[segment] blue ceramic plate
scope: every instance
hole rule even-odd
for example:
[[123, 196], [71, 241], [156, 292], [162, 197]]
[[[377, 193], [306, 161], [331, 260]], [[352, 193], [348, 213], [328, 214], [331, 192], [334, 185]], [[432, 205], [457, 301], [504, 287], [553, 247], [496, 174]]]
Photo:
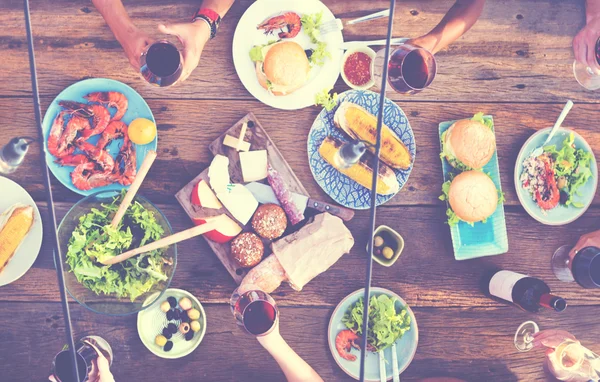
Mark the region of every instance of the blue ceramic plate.
[[[489, 217], [485, 223], [481, 222], [476, 223], [472, 226], [462, 221], [450, 228], [453, 245], [454, 254], [456, 260], [465, 260], [480, 257], [502, 254], [508, 252], [508, 240], [504, 210], [504, 205], [500, 203], [494, 213]], [[497, 189], [501, 192], [500, 176], [497, 153], [497, 151], [488, 163], [483, 167], [482, 171], [490, 175]], [[459, 173], [444, 159], [442, 159], [442, 165], [444, 182], [448, 181], [452, 174]], [[440, 143], [442, 135], [455, 121], [441, 122], [439, 128]], [[483, 117], [487, 119], [494, 120], [491, 116], [487, 115]]]
[[[563, 225], [574, 221], [582, 215], [590, 206], [596, 193], [598, 174], [597, 164], [595, 158], [591, 163], [590, 168], [592, 172], [592, 178], [577, 191], [581, 194], [573, 199], [583, 204], [584, 208], [578, 208], [571, 206], [559, 206], [549, 211], [543, 211], [532, 198], [529, 192], [523, 189], [519, 180], [520, 176], [523, 171], [523, 162], [531, 153], [536, 148], [543, 144], [552, 128], [547, 128], [539, 131], [532, 135], [524, 144], [516, 160], [514, 176], [515, 186], [519, 200], [522, 205], [529, 215], [541, 223], [548, 225]], [[559, 150], [562, 146], [563, 142], [572, 131], [575, 136], [575, 145], [577, 149], [582, 149], [593, 154], [591, 147], [588, 144], [578, 133], [572, 130], [564, 128], [560, 128], [549, 144], [556, 145]]]
[[[318, 151], [321, 144], [326, 137], [330, 135], [339, 138], [344, 141], [349, 141], [349, 137], [340, 129], [335, 127], [333, 120], [337, 107], [328, 112], [324, 108], [314, 122], [308, 136], [307, 149], [310, 168], [316, 181], [327, 194], [339, 204], [352, 209], [369, 209], [371, 203], [370, 190], [364, 187], [338, 171], [321, 157]], [[416, 145], [414, 135], [406, 116], [399, 106], [392, 101], [386, 98], [384, 104], [384, 123], [397, 134], [409, 150], [413, 158], [413, 164], [416, 154]], [[350, 90], [339, 95], [338, 104], [343, 101], [348, 101], [363, 107], [373, 115], [377, 115], [379, 107], [379, 94], [365, 90]], [[401, 189], [407, 181], [413, 165], [407, 170], [394, 170], [396, 174]], [[393, 198], [395, 194], [390, 195], [377, 195], [376, 204], [378, 206]]]
[[[75, 167], [62, 167], [54, 162], [56, 158], [47, 151], [47, 140], [52, 123], [62, 108], [57, 103], [62, 100], [67, 100], [88, 103], [84, 96], [92, 92], [105, 91], [117, 91], [123, 93], [128, 99], [128, 109], [122, 119], [127, 125], [137, 118], [145, 118], [155, 122], [152, 112], [143, 98], [132, 88], [118, 81], [101, 78], [94, 78], [78, 82], [66, 88], [54, 99], [48, 108], [43, 120], [43, 127], [46, 152], [46, 160], [50, 169], [56, 178], [65, 186], [74, 192], [86, 196], [100, 191], [119, 190], [127, 187], [117, 183], [107, 186], [85, 191], [80, 190], [74, 187], [70, 175]], [[135, 145], [138, 171], [148, 151], [157, 149], [157, 136], [152, 143], [144, 145]], [[115, 158], [123, 141], [122, 139], [116, 139], [107, 148], [110, 154]], [[87, 141], [95, 145], [100, 136], [96, 135]], [[114, 115], [114, 108], [110, 108], [112, 114]]]
[[[328, 339], [329, 347], [333, 357], [340, 368], [351, 377], [358, 380], [360, 372], [360, 351], [353, 349], [350, 351], [358, 358], [354, 361], [346, 360], [339, 356], [335, 346], [335, 340], [338, 333], [346, 328], [342, 322], [342, 318], [347, 310], [364, 295], [364, 289], [360, 289], [345, 297], [338, 305], [335, 309], [331, 317], [328, 329]], [[402, 373], [409, 365], [414, 357], [417, 349], [419, 333], [416, 319], [413, 312], [403, 299], [391, 291], [386, 289], [375, 287], [371, 289], [371, 296], [377, 296], [383, 294], [397, 299], [396, 306], [397, 311], [405, 306], [411, 318], [411, 327], [396, 343], [398, 366], [399, 373]], [[365, 370], [365, 381], [380, 382], [379, 367], [379, 358], [378, 354], [369, 352], [366, 357]], [[390, 348], [384, 350], [386, 362], [386, 380], [391, 380], [393, 375], [392, 364], [393, 360], [390, 346]]]

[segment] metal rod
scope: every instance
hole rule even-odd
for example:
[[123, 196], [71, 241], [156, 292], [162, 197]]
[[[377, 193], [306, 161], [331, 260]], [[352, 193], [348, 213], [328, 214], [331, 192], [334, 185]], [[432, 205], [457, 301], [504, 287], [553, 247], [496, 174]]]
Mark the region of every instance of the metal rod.
[[42, 127], [40, 102], [38, 88], [37, 75], [29, 6], [29, 0], [24, 0], [24, 12], [27, 35], [31, 79], [34, 107], [34, 113], [40, 139], [38, 140], [40, 147], [40, 151], [43, 169], [42, 173], [45, 183], [48, 213], [50, 218], [51, 235], [50, 240], [54, 248], [54, 256], [65, 324], [65, 330], [71, 356], [73, 377], [73, 381], [79, 381], [79, 374], [76, 349], [72, 333], [72, 328], [67, 296], [63, 274], [64, 270], [61, 258], [61, 252], [59, 244], [56, 223], [56, 216], [55, 212], [49, 172], [46, 161], [46, 156], [43, 131]]
[[363, 300], [363, 316], [362, 339], [360, 366], [360, 382], [364, 381], [365, 373], [365, 366], [368, 338], [369, 310], [369, 301], [372, 273], [373, 241], [373, 237], [375, 229], [376, 211], [377, 185], [378, 175], [379, 169], [381, 141], [381, 133], [383, 122], [383, 114], [387, 84], [389, 58], [391, 41], [393, 29], [393, 22], [395, 6], [395, 0], [390, 0], [390, 12], [388, 20], [388, 27], [383, 66], [377, 124], [377, 131], [375, 149], [375, 155], [371, 191], [370, 222], [370, 234], [368, 246], [368, 258], [367, 262], [365, 288]]

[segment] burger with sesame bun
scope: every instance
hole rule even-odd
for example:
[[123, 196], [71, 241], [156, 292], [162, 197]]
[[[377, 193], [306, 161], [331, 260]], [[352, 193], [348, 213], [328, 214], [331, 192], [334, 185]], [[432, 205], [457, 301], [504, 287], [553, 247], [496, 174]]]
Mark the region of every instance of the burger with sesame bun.
[[460, 170], [480, 169], [486, 165], [492, 157], [496, 149], [495, 135], [492, 129], [492, 120], [483, 118], [483, 113], [478, 113], [471, 119], [467, 119], [459, 120], [449, 127], [447, 131], [442, 134], [442, 157], [446, 159], [450, 165]]
[[250, 52], [250, 59], [255, 62], [256, 70], [256, 74], [260, 85], [276, 96], [281, 96], [290, 94], [305, 85], [309, 78], [310, 67], [310, 63], [305, 51], [298, 43], [291, 41], [282, 41], [262, 46], [254, 46]]
[[470, 170], [459, 174], [454, 179], [443, 184], [443, 194], [439, 199], [448, 201], [450, 207], [447, 211], [448, 223], [452, 226], [456, 224], [461, 220], [472, 225], [477, 222], [484, 222], [495, 212], [497, 207], [503, 200], [503, 196], [498, 191], [494, 183], [488, 175], [480, 171]]

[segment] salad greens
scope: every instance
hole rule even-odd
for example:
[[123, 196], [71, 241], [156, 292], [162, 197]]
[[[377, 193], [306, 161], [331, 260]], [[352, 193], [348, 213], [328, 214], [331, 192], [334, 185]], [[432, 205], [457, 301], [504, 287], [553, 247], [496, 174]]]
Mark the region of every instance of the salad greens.
[[[467, 166], [456, 158], [449, 148], [445, 143], [445, 138], [448, 131], [446, 131], [441, 135], [442, 148], [442, 152], [439, 154], [442, 160], [445, 158], [451, 165], [461, 172], [471, 170], [473, 169]], [[490, 118], [485, 118], [483, 112], [479, 112], [474, 115], [471, 119], [475, 121], [479, 122], [493, 130], [493, 120]]]
[[273, 41], [269, 41], [267, 44], [261, 45], [256, 45], [252, 47], [249, 53], [250, 57], [250, 59], [254, 62], [260, 62], [264, 61], [265, 55], [264, 48], [273, 44], [277, 42], [277, 40], [272, 40]]
[[302, 26], [305, 34], [310, 38], [311, 43], [316, 44], [316, 47], [311, 49], [312, 53], [309, 58], [311, 65], [323, 66], [327, 58], [331, 58], [331, 54], [327, 49], [327, 44], [319, 39], [321, 38], [320, 27], [322, 23], [323, 11], [318, 13], [310, 14], [306, 14], [301, 17]]
[[330, 111], [337, 105], [338, 95], [337, 93], [330, 94], [330, 89], [324, 89], [315, 95], [315, 106], [322, 106], [325, 110]]
[[[399, 312], [395, 306], [398, 299], [382, 294], [378, 296], [371, 296], [369, 304], [369, 323], [367, 337], [368, 344], [372, 346], [375, 352], [388, 348], [404, 335], [411, 328], [411, 317], [404, 306]], [[343, 316], [342, 321], [346, 327], [359, 335], [362, 335], [363, 315], [364, 308], [362, 296]]]
[[549, 145], [544, 147], [544, 152], [552, 157], [554, 164], [554, 170], [557, 178], [564, 177], [566, 181], [566, 185], [560, 190], [565, 192], [569, 195], [564, 205], [580, 208], [584, 207], [583, 203], [577, 202], [573, 200], [574, 195], [581, 196], [578, 190], [581, 186], [585, 185], [592, 175], [590, 167], [590, 162], [594, 159], [592, 154], [582, 149], [575, 149], [575, 137], [572, 131], [566, 139], [562, 142], [562, 147], [559, 151], [555, 145]]
[[79, 282], [96, 294], [114, 294], [119, 297], [128, 297], [133, 301], [141, 295], [147, 292], [157, 283], [168, 280], [165, 268], [166, 261], [163, 257], [165, 248], [138, 255], [120, 263], [110, 266], [101, 265], [100, 261], [116, 256], [134, 246], [138, 247], [157, 240], [161, 238], [164, 232], [162, 227], [157, 222], [153, 212], [148, 210], [138, 202], [134, 201], [127, 210], [123, 219], [119, 226], [115, 229], [111, 227], [111, 219], [116, 212], [124, 195], [124, 189], [120, 196], [115, 197], [110, 204], [102, 204], [102, 209], [92, 208], [90, 212], [80, 217], [78, 225], [73, 232], [69, 241], [66, 261]]

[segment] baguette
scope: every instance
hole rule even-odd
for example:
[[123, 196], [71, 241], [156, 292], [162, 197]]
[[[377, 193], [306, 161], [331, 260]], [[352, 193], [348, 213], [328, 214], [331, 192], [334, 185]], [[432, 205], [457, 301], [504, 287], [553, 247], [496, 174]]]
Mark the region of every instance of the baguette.
[[30, 230], [33, 224], [34, 218], [33, 207], [20, 204], [15, 204], [3, 213], [0, 217], [0, 272], [2, 272], [7, 265]]
[[[373, 145], [376, 143], [377, 127], [377, 118], [371, 114], [365, 109], [353, 103], [345, 101], [340, 104], [334, 116], [334, 124], [354, 139], [366, 141]], [[411, 153], [406, 146], [396, 134], [387, 126], [383, 123], [381, 137], [381, 145], [380, 156], [381, 160], [392, 168], [405, 170], [410, 168], [413, 160]], [[369, 149], [374, 153], [374, 148]]]
[[[343, 174], [349, 177], [361, 185], [369, 189], [371, 189], [373, 169], [372, 164], [375, 156], [369, 152], [365, 152], [360, 161], [349, 168], [340, 168], [336, 163], [335, 158], [343, 143], [342, 141], [329, 135], [322, 143], [319, 149], [319, 153], [323, 159]], [[377, 193], [383, 195], [395, 194], [400, 189], [399, 184], [394, 171], [384, 164], [380, 162], [377, 185]]]

